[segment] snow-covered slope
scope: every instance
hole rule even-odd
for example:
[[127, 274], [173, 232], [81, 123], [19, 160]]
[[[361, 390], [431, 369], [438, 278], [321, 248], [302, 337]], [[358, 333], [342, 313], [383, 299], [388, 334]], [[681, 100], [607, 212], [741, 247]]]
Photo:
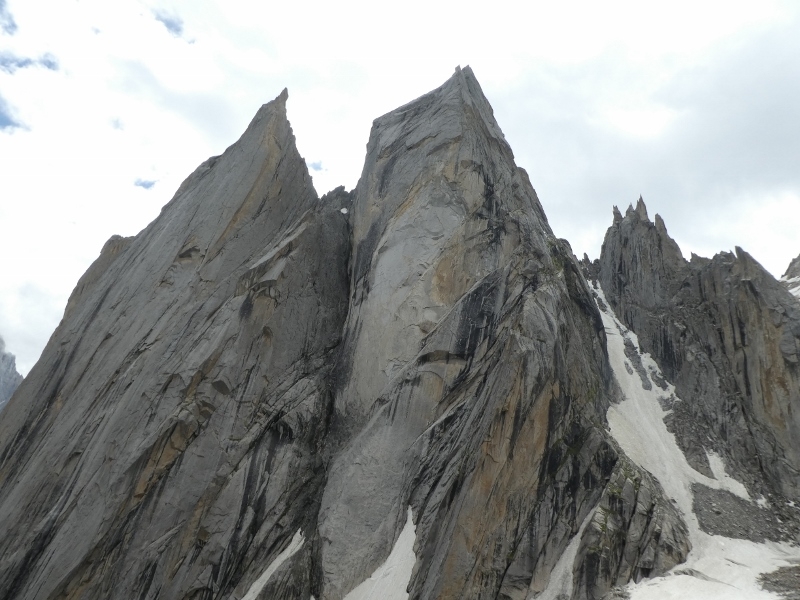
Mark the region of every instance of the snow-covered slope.
[[386, 561], [367, 579], [349, 593], [344, 600], [371, 600], [379, 598], [385, 600], [406, 600], [409, 596], [406, 590], [409, 582], [416, 559], [413, 548], [415, 540], [415, 531], [411, 506], [407, 511], [407, 519], [403, 529]]
[[681, 400], [674, 395], [674, 387], [667, 382], [666, 390], [654, 384], [648, 391], [643, 384], [643, 377], [654, 383], [664, 381], [657, 365], [647, 353], [640, 353], [643, 372], [630, 363], [625, 352], [625, 338], [630, 339], [635, 349], [639, 348], [637, 337], [620, 323], [606, 303], [601, 289], [596, 287], [607, 337], [610, 362], [625, 399], [608, 410], [608, 423], [613, 436], [630, 458], [657, 478], [668, 496], [679, 508], [689, 529], [692, 549], [686, 562], [676, 568], [667, 576], [628, 585], [631, 600], [709, 599], [746, 600], [778, 597], [760, 587], [759, 575], [800, 563], [800, 547], [784, 543], [769, 542], [761, 543], [709, 534], [702, 531], [694, 511], [693, 484], [701, 484], [713, 489], [728, 491], [765, 511], [769, 510], [762, 499], [751, 499], [742, 484], [726, 474], [722, 459], [711, 453], [709, 459], [715, 478], [705, 477], [690, 466], [664, 422], [669, 411], [661, 407]]

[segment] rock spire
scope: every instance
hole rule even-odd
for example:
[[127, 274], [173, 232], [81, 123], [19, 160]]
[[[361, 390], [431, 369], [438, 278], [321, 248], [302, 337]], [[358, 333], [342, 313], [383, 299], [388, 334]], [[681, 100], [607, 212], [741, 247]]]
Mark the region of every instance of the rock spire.
[[22, 376], [17, 372], [16, 367], [15, 356], [5, 350], [5, 341], [0, 336], [0, 412], [23, 380]]

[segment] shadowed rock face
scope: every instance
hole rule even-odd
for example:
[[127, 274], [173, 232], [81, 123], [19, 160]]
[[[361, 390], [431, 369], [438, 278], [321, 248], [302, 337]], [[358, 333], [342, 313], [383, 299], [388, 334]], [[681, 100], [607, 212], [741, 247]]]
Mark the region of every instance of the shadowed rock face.
[[1, 411], [23, 379], [16, 369], [15, 356], [5, 351], [5, 341], [0, 336], [0, 409]]
[[[374, 121], [362, 177], [352, 194], [340, 188], [318, 200], [285, 116], [286, 93], [262, 108], [238, 143], [191, 174], [155, 221], [134, 238], [112, 238], [78, 285], [45, 352], [0, 420], [0, 479], [0, 529], [0, 598], [267, 598], [341, 600], [386, 560], [412, 509], [416, 532], [414, 570], [407, 584], [410, 598], [525, 598], [547, 587], [553, 567], [583, 522], [588, 522], [572, 572], [574, 599], [599, 598], [615, 584], [661, 573], [685, 557], [689, 545], [679, 516], [662, 500], [660, 487], [624, 457], [607, 432], [604, 415], [615, 390], [606, 355], [603, 323], [567, 242], [554, 238], [527, 175], [519, 169], [472, 72], [467, 67], [431, 93]], [[593, 524], [597, 506], [614, 526]]]
[[599, 279], [608, 300], [621, 320], [637, 334], [642, 349], [651, 353], [684, 402], [675, 404], [673, 428], [690, 461], [699, 471], [708, 471], [705, 449], [715, 449], [726, 457], [727, 463], [756, 495], [776, 492], [794, 499], [800, 498], [800, 306], [787, 290], [741, 248], [705, 259], [693, 255], [691, 261], [684, 260], [675, 242], [670, 238], [659, 215], [652, 224], [641, 199], [635, 209], [629, 208], [624, 218], [615, 210], [614, 222], [606, 234], [599, 263]]

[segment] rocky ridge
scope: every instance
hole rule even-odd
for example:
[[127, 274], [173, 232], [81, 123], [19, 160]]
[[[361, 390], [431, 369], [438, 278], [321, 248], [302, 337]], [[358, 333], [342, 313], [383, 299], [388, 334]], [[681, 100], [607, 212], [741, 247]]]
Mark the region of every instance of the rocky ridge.
[[0, 477], [14, 484], [1, 487], [0, 598], [131, 598], [191, 598], [213, 593], [234, 594], [261, 562], [278, 553], [297, 528], [312, 531], [323, 480], [319, 448], [328, 417], [330, 354], [339, 341], [347, 307], [349, 226], [341, 211], [342, 193], [320, 203], [285, 118], [285, 93], [261, 109], [240, 140], [219, 157], [208, 160], [187, 179], [157, 219], [134, 239], [112, 239], [75, 289], [62, 322], [0, 423]]
[[753, 497], [766, 497], [778, 504], [800, 498], [800, 375], [800, 306], [787, 290], [741, 248], [706, 259], [694, 255], [686, 262], [659, 215], [651, 223], [641, 197], [635, 207], [629, 207], [624, 218], [615, 207], [613, 223], [606, 235], [599, 261], [594, 265], [584, 263], [591, 276], [599, 280], [607, 300], [623, 323], [637, 333], [641, 349], [651, 354], [683, 402], [674, 403], [671, 426], [691, 464], [702, 473], [711, 474], [707, 454], [710, 450], [722, 456], [729, 471], [745, 484]]
[[784, 279], [790, 279], [800, 277], [800, 254], [791, 261], [787, 270], [782, 277]]
[[0, 336], [0, 412], [2, 410], [17, 388], [23, 379], [16, 369], [15, 356], [5, 350], [5, 341]]
[[626, 457], [607, 429], [606, 412], [619, 393], [609, 366], [603, 322], [568, 243], [554, 237], [526, 172], [519, 168], [472, 71], [465, 67], [436, 90], [374, 121], [362, 175], [353, 193], [340, 188], [318, 199], [286, 118], [286, 92], [260, 109], [240, 141], [196, 169], [155, 221], [134, 238], [112, 238], [76, 287], [61, 323], [0, 422], [0, 507], [0, 598], [282, 598], [353, 599], [413, 527], [410, 577], [392, 582], [395, 598], [534, 598], [564, 590], [571, 599], [599, 598], [628, 581], [659, 575], [684, 559], [689, 548], [685, 527], [656, 480]]
[[[749, 599], [741, 556], [768, 550], [772, 561], [799, 558], [787, 543], [799, 540], [800, 444], [798, 438], [800, 304], [744, 250], [686, 261], [658, 215], [651, 223], [642, 199], [623, 216], [616, 208], [599, 261], [578, 263], [566, 241], [555, 238], [526, 172], [519, 168], [472, 71], [465, 67], [434, 91], [375, 120], [359, 185], [317, 196], [286, 117], [287, 91], [261, 108], [238, 142], [196, 169], [155, 221], [134, 238], [112, 237], [75, 288], [56, 333], [0, 419], [0, 598], [280, 599], [361, 600], [366, 598], [611, 599], [652, 586], [701, 586], [713, 580], [699, 570], [725, 536], [715, 568]], [[796, 571], [784, 569], [762, 580], [777, 590], [792, 584]]]

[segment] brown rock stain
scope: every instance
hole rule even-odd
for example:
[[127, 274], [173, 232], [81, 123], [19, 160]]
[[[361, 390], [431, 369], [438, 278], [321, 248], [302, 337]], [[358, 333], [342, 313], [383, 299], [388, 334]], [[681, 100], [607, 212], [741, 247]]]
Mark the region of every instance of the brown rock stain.
[[[500, 412], [496, 414], [488, 435], [481, 445], [479, 459], [457, 521], [453, 542], [443, 569], [440, 597], [459, 598], [463, 590], [476, 586], [480, 581], [504, 571], [510, 561], [517, 542], [515, 536], [535, 503], [538, 490], [539, 465], [545, 453], [550, 406], [559, 387], [547, 385], [532, 402], [523, 392], [523, 374], [518, 366], [511, 390]], [[519, 406], [525, 417], [513, 444], [514, 416]], [[503, 562], [500, 570], [491, 561]], [[519, 513], [514, 516], [508, 515], [509, 510], [515, 510]], [[469, 579], [464, 580], [465, 573], [469, 573]], [[464, 569], [470, 562], [472, 567]]]
[[475, 278], [470, 275], [470, 271], [464, 268], [464, 258], [465, 252], [463, 244], [455, 244], [448, 247], [441, 256], [434, 269], [431, 288], [431, 297], [434, 301], [446, 306], [452, 306], [464, 295], [475, 282]]

